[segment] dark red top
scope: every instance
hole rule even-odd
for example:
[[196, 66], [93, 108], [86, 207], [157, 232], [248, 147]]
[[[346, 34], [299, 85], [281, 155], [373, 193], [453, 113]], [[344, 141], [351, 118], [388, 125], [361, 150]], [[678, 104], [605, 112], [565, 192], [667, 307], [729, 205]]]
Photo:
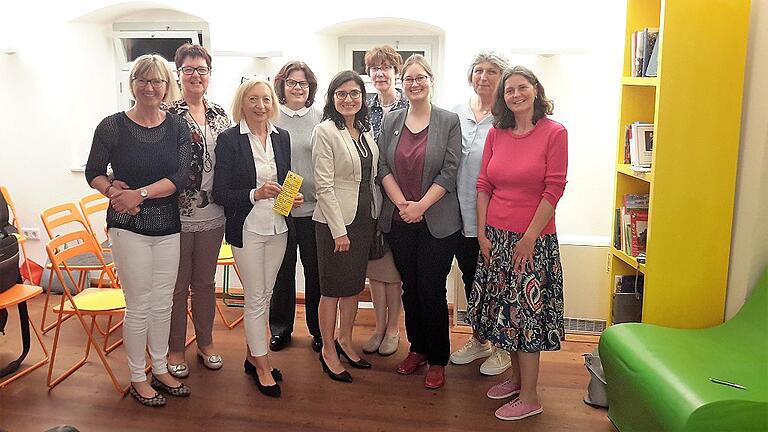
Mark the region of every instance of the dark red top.
[[[403, 127], [401, 137], [396, 148], [394, 161], [396, 178], [398, 184], [406, 200], [411, 201], [417, 201], [421, 199], [423, 195], [422, 190], [422, 181], [425, 157], [427, 145], [429, 125], [421, 131], [417, 133], [411, 132], [407, 127]], [[399, 215], [399, 211], [396, 206], [393, 215], [395, 220], [402, 221]]]

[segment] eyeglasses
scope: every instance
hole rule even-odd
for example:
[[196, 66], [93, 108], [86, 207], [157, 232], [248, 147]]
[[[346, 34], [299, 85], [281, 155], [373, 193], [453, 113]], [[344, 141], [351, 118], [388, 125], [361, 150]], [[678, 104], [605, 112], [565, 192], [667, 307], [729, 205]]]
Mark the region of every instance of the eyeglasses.
[[420, 76], [412, 77], [407, 77], [401, 80], [404, 86], [411, 86], [415, 83], [419, 85], [423, 85], [427, 80], [430, 77], [423, 75], [418, 75]]
[[387, 73], [393, 70], [393, 66], [389, 65], [383, 65], [381, 66], [371, 67], [369, 72], [373, 73], [381, 71]]
[[363, 93], [359, 90], [353, 90], [349, 92], [343, 91], [338, 91], [334, 92], [335, 97], [340, 100], [345, 100], [348, 96], [352, 98], [353, 99], [359, 99]]
[[153, 79], [149, 80], [143, 79], [138, 79], [134, 78], [134, 82], [138, 87], [139, 88], [144, 88], [149, 82], [154, 89], [158, 89], [162, 88], [166, 83], [167, 85], [167, 81], [159, 79]]
[[192, 75], [196, 70], [199, 75], [206, 75], [210, 73], [211, 69], [210, 67], [204, 66], [193, 67], [189, 66], [185, 66], [178, 69], [179, 71], [185, 75]]
[[287, 88], [292, 89], [296, 87], [298, 85], [300, 88], [305, 89], [309, 88], [310, 84], [306, 81], [298, 81], [291, 79], [286, 79], [285, 82]]
[[252, 105], [256, 105], [260, 102], [265, 106], [271, 105], [272, 101], [271, 98], [267, 97], [260, 97], [252, 96], [247, 99], [247, 101]]

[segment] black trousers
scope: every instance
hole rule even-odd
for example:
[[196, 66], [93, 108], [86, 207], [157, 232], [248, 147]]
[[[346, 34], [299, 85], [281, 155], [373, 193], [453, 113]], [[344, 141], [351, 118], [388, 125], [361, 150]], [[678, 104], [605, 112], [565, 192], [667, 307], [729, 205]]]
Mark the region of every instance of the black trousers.
[[285, 255], [277, 276], [270, 306], [270, 328], [272, 336], [289, 336], [293, 332], [296, 304], [296, 286], [295, 282], [297, 255], [297, 245], [299, 250], [301, 261], [304, 269], [305, 289], [305, 310], [307, 327], [311, 335], [320, 337], [318, 318], [318, 309], [320, 298], [320, 294], [315, 233], [315, 224], [311, 217], [294, 217], [293, 221], [295, 225], [295, 230], [289, 234]]
[[403, 302], [407, 335], [410, 345], [410, 351], [426, 355], [429, 365], [446, 365], [450, 354], [449, 323], [446, 282], [451, 266], [456, 244], [460, 235], [459, 231], [441, 240], [432, 236], [425, 222], [410, 224], [393, 220], [390, 232], [386, 236], [393, 254], [394, 261], [403, 281]]
[[467, 237], [460, 235], [455, 252], [455, 256], [459, 267], [462, 273], [462, 279], [467, 301], [469, 300], [470, 295], [478, 262], [479, 250], [479, 245], [477, 237]]

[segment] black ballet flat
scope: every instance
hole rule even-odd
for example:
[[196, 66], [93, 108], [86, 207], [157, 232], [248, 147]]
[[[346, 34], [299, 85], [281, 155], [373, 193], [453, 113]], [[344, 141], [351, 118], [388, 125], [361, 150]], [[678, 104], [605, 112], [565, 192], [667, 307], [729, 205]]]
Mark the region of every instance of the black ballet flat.
[[191, 394], [191, 390], [189, 387], [182, 383], [175, 387], [168, 386], [155, 377], [153, 373], [151, 382], [151, 386], [156, 389], [164, 392], [172, 396], [179, 397], [189, 397]]
[[342, 382], [350, 383], [353, 381], [352, 377], [349, 372], [345, 370], [341, 373], [337, 374], [330, 370], [325, 361], [321, 352], [319, 355], [319, 359], [324, 370], [332, 380]]
[[136, 399], [140, 403], [145, 406], [152, 407], [161, 407], [166, 405], [166, 398], [160, 394], [156, 392], [154, 396], [149, 398], [141, 396], [141, 395], [133, 386], [131, 383], [129, 390], [130, 395]]
[[337, 353], [340, 357], [344, 357], [349, 363], [352, 367], [360, 369], [369, 369], [373, 365], [366, 360], [361, 358], [359, 361], [353, 361], [347, 354], [343, 349], [337, 339], [335, 342], [335, 346]]
[[[257, 374], [256, 367], [246, 358], [244, 362], [244, 372], [249, 375], [254, 376]], [[271, 372], [273, 379], [278, 382], [283, 380], [283, 376], [280, 370], [276, 368], [272, 368]]]
[[254, 374], [253, 378], [258, 389], [261, 393], [265, 395], [270, 397], [277, 398], [281, 396], [281, 389], [279, 384], [277, 383], [267, 386], [262, 384], [259, 379], [258, 374]]

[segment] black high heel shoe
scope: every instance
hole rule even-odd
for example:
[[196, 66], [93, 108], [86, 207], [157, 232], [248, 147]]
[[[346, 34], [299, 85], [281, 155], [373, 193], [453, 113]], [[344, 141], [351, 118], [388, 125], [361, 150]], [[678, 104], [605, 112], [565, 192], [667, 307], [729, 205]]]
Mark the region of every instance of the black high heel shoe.
[[261, 393], [267, 396], [277, 398], [281, 396], [281, 390], [280, 385], [276, 382], [275, 384], [267, 386], [262, 384], [259, 379], [258, 374], [253, 374], [253, 378], [258, 389]]
[[368, 369], [372, 367], [372, 364], [362, 358], [358, 361], [353, 361], [349, 356], [343, 349], [337, 339], [335, 342], [336, 353], [341, 357], [345, 357], [352, 367], [360, 369]]
[[[257, 372], [256, 371], [256, 367], [246, 358], [244, 362], [244, 372], [249, 375], [256, 376]], [[274, 380], [279, 382], [283, 380], [283, 376], [280, 370], [276, 368], [272, 368], [271, 373]]]
[[319, 359], [323, 368], [324, 372], [326, 372], [331, 379], [335, 381], [351, 383], [353, 379], [349, 372], [345, 370], [341, 373], [337, 374], [330, 370], [325, 361], [321, 352], [319, 355]]

